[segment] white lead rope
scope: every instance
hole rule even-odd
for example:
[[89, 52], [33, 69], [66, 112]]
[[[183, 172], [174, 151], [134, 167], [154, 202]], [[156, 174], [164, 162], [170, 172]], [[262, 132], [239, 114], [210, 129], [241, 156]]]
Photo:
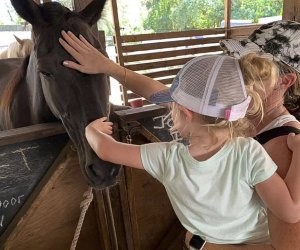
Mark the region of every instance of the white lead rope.
[[89, 189], [84, 193], [83, 197], [85, 197], [85, 199], [81, 202], [80, 207], [81, 208], [82, 208], [80, 216], [75, 232], [70, 249], [71, 250], [75, 250], [77, 245], [80, 234], [84, 220], [86, 213], [93, 199], [93, 191], [92, 193], [93, 188], [89, 187]]

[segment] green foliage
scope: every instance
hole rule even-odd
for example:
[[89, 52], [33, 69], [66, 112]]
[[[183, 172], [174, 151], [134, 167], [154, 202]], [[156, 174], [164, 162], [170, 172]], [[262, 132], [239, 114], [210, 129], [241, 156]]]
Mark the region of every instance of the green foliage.
[[281, 0], [257, 0], [253, 1], [247, 0], [232, 0], [232, 19], [249, 19], [255, 21], [253, 22], [258, 22], [258, 18], [264, 17], [277, 16], [282, 15], [282, 9], [283, 1]]
[[27, 22], [19, 16], [17, 16], [14, 22], [16, 24], [23, 25]]
[[[155, 32], [172, 31], [177, 31], [210, 28], [220, 27], [223, 19], [224, 21], [224, 0], [142, 0], [148, 10], [148, 14], [144, 21], [143, 25], [146, 30], [151, 30]], [[255, 23], [261, 17], [278, 16], [282, 14], [282, 0], [232, 0], [232, 14], [231, 19], [238, 19], [253, 20]]]

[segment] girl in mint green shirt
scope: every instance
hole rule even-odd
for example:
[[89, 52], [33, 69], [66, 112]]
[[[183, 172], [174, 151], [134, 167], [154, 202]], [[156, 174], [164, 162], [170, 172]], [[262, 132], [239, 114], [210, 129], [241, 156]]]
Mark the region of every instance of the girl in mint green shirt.
[[[112, 124], [101, 118], [91, 123], [86, 129], [86, 137], [91, 146], [100, 158], [114, 163], [145, 170], [164, 185], [173, 207], [183, 226], [192, 233], [200, 236], [206, 241], [214, 243], [252, 244], [261, 243], [269, 243], [266, 209], [270, 209], [280, 219], [290, 223], [297, 222], [300, 218], [300, 183], [296, 181], [300, 176], [300, 171], [296, 163], [300, 156], [299, 152], [294, 154], [287, 176], [284, 181], [276, 172], [277, 167], [260, 144], [250, 137], [245, 137], [244, 131], [250, 131], [251, 125], [244, 115], [255, 115], [260, 119], [262, 104], [258, 91], [270, 91], [259, 87], [268, 82], [271, 90], [277, 80], [278, 75], [275, 65], [267, 59], [252, 55], [248, 55], [240, 60], [225, 56], [214, 55], [198, 57], [190, 61], [180, 70], [172, 84], [171, 88], [161, 90], [150, 97], [150, 102], [159, 103], [173, 102], [171, 113], [175, 128], [181, 136], [189, 140], [189, 145], [173, 142], [153, 143], [142, 145], [131, 145], [115, 141], [111, 136]], [[300, 136], [290, 134], [287, 141], [290, 150], [300, 152]], [[258, 67], [254, 68], [253, 60]]]

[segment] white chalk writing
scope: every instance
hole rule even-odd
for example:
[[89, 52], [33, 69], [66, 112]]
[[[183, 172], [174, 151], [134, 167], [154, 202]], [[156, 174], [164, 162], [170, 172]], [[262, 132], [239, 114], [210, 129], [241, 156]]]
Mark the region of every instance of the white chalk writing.
[[19, 195], [19, 196], [8, 198], [10, 199], [0, 200], [0, 209], [2, 208], [6, 209], [10, 206], [12, 207], [16, 205], [21, 203], [21, 201], [24, 196], [25, 195]]
[[9, 201], [8, 200], [4, 200], [3, 205], [4, 208], [7, 208], [9, 204]]
[[32, 147], [22, 148], [12, 152], [13, 153], [20, 153], [23, 159], [25, 165], [28, 170], [31, 171], [31, 170], [28, 163], [24, 152], [32, 149], [38, 148], [38, 146], [34, 147]]
[[154, 124], [154, 129], [161, 129], [166, 127], [166, 125], [169, 130], [172, 126], [172, 122], [171, 113], [166, 114], [168, 115], [164, 115], [156, 117], [153, 118], [154, 122], [155, 120], [159, 120], [160, 121], [160, 125], [159, 126], [155, 126]]
[[1, 215], [0, 220], [0, 227], [3, 227], [4, 217], [4, 215]]
[[171, 112], [169, 112], [169, 113], [165, 115], [159, 116], [153, 118], [154, 121], [158, 120], [159, 121], [159, 125], [154, 125], [153, 129], [162, 129], [166, 128], [168, 129], [171, 136], [174, 142], [175, 141], [181, 141], [182, 139], [177, 131], [171, 131], [170, 129], [172, 126], [173, 125], [172, 122]]
[[[5, 165], [0, 165], [0, 169], [3, 168], [8, 168], [9, 166], [9, 164], [3, 164]], [[0, 179], [5, 179], [9, 176], [0, 176]]]

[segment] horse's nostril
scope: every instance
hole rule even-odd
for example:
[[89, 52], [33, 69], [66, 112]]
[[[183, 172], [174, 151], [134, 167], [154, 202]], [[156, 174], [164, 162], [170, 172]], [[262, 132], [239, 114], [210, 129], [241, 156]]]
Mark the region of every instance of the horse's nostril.
[[75, 145], [73, 144], [72, 143], [71, 147], [70, 147], [72, 151], [77, 152], [77, 149]]
[[97, 176], [97, 174], [94, 169], [95, 169], [94, 166], [94, 164], [91, 164], [87, 166], [88, 175], [92, 175]]

